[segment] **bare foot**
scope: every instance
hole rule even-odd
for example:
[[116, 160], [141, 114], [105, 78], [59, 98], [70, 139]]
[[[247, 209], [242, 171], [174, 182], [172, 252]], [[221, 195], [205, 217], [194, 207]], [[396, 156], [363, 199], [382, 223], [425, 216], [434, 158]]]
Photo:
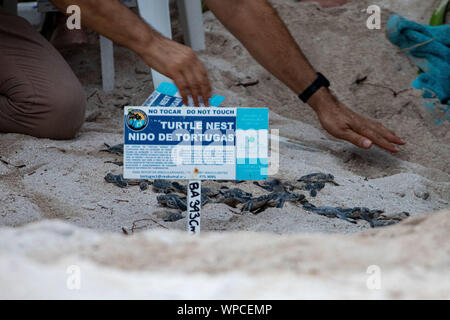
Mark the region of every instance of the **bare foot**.
[[316, 2], [318, 3], [324, 8], [332, 7], [341, 6], [347, 3], [350, 0], [298, 0], [298, 2]]

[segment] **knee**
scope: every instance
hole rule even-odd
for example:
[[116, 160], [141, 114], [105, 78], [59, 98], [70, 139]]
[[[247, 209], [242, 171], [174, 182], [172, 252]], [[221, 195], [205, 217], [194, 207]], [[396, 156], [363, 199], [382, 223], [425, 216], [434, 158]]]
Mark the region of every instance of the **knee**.
[[57, 140], [72, 139], [83, 125], [86, 106], [86, 100], [84, 91], [80, 84], [62, 90], [57, 89], [49, 90], [40, 90], [36, 91], [23, 89], [19, 90], [21, 94], [9, 95], [4, 99], [0, 99], [0, 110], [3, 114], [0, 118], [0, 132], [20, 133], [29, 135], [40, 138], [59, 139]]
[[70, 80], [65, 83], [61, 83], [56, 87], [45, 86], [31, 92], [29, 89], [26, 97], [13, 97], [11, 100], [14, 106], [14, 117], [16, 122], [20, 129], [13, 131], [26, 134], [40, 138], [46, 138], [58, 140], [65, 140], [74, 138], [81, 127], [84, 121], [86, 105], [86, 99], [84, 91], [81, 85], [78, 81]]
[[43, 122], [45, 123], [45, 127], [40, 128], [39, 137], [62, 140], [74, 138], [84, 122], [86, 105], [86, 99], [85, 92], [77, 80], [76, 84], [61, 92], [51, 92], [46, 99], [46, 108], [49, 112], [46, 114], [46, 118]]
[[[85, 93], [79, 81], [68, 64], [58, 52], [29, 26], [29, 35], [14, 38], [14, 43], [11, 48], [11, 52], [19, 52], [9, 55], [0, 55], [0, 116], [0, 132], [22, 133], [42, 138], [61, 139], [68, 139], [73, 138], [81, 127], [84, 120], [86, 101]], [[18, 29], [25, 27], [21, 25], [23, 21], [19, 21]]]

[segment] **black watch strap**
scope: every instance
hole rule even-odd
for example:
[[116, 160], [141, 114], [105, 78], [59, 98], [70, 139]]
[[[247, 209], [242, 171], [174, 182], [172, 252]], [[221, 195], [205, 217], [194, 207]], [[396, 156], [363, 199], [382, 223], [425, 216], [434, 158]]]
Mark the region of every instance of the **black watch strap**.
[[330, 84], [329, 80], [319, 72], [317, 73], [318, 77], [314, 82], [299, 95], [299, 98], [305, 103], [322, 87], [327, 87], [327, 89], [330, 85]]

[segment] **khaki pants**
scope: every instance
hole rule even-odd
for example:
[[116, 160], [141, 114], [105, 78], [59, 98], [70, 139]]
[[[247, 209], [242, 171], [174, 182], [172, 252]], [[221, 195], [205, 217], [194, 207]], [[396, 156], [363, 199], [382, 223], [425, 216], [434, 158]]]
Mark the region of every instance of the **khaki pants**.
[[41, 138], [62, 139], [72, 139], [83, 123], [86, 104], [85, 93], [80, 83], [67, 63], [52, 45], [44, 38], [25, 20], [19, 17], [7, 14], [0, 9], [0, 133], [21, 133]]

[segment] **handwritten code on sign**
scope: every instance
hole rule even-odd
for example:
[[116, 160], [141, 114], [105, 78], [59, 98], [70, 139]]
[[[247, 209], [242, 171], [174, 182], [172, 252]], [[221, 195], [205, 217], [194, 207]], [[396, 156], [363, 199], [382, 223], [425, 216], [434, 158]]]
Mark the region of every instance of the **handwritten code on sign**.
[[200, 232], [201, 207], [201, 180], [190, 180], [188, 186], [188, 206], [187, 210], [188, 220], [188, 232], [191, 234], [196, 234]]

